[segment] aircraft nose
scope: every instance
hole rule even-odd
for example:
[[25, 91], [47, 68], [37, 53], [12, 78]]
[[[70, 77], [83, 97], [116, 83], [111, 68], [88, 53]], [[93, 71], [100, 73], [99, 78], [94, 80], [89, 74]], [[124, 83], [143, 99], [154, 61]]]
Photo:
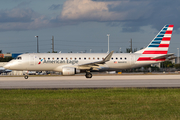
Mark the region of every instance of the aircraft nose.
[[10, 64], [8, 63], [2, 67], [6, 68], [4, 69], [10, 69]]

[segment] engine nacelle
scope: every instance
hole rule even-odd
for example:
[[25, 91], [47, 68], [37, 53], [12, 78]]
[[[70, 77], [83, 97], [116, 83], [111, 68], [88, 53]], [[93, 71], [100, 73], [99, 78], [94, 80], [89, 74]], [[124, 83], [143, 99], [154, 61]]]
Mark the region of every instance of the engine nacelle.
[[74, 75], [80, 73], [80, 70], [72, 67], [66, 67], [62, 68], [62, 74], [65, 76]]

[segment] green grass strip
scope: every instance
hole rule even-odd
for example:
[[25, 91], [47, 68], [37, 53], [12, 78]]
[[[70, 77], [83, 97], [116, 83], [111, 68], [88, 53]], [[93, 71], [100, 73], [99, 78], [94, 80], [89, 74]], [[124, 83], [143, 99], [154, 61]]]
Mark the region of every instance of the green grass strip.
[[43, 120], [49, 119], [56, 120], [54, 119], [69, 120], [71, 119], [76, 120], [123, 120], [127, 120], [131, 119], [135, 120], [146, 119], [168, 120], [173, 119], [180, 119], [180, 89], [123, 89], [116, 88], [112, 89], [84, 89], [62, 90], [0, 90], [0, 120], [22, 120], [20, 119]]

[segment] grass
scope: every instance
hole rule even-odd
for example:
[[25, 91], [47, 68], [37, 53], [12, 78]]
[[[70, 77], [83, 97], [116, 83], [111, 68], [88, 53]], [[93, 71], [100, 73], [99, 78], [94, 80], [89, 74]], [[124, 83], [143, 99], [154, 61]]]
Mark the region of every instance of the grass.
[[99, 120], [134, 119], [138, 120], [141, 119], [162, 119], [166, 120], [173, 119], [180, 119], [180, 89], [123, 89], [115, 88], [113, 89], [84, 89], [62, 90], [0, 90], [0, 120], [33, 119], [41, 120], [50, 119], [58, 119], [65, 120], [70, 119], [77, 120], [81, 119], [83, 120], [88, 119]]

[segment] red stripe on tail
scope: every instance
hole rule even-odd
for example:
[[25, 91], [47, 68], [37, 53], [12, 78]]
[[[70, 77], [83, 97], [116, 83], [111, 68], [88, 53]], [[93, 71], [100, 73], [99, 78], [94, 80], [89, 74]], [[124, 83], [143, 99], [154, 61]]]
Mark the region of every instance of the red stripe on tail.
[[167, 27], [174, 27], [174, 25], [170, 25]]
[[171, 37], [164, 37], [163, 36], [162, 41], [170, 41]]
[[165, 34], [172, 34], [172, 31], [168, 31], [168, 29]]
[[144, 51], [143, 54], [167, 54], [167, 51]]
[[159, 47], [169, 47], [169, 44], [160, 44]]

